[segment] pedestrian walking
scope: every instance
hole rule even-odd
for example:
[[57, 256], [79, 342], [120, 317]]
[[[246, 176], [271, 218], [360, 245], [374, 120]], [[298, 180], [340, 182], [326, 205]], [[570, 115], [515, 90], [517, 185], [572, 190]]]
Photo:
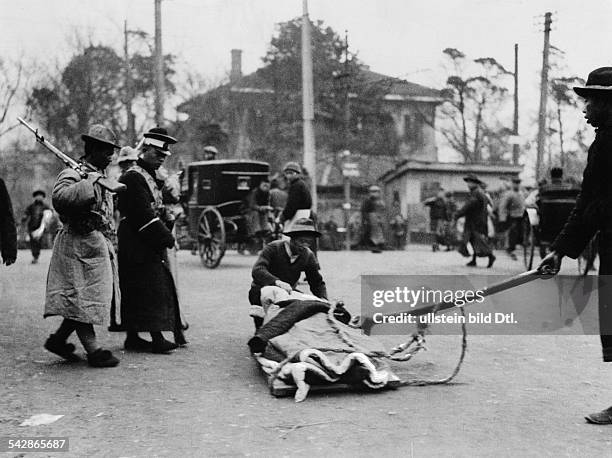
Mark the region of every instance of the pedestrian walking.
[[385, 205], [382, 196], [380, 187], [376, 185], [369, 186], [369, 194], [362, 203], [361, 214], [362, 212], [362, 221], [364, 232], [364, 243], [371, 248], [372, 253], [381, 253], [385, 245], [384, 229], [385, 213]]
[[42, 245], [44, 229], [39, 231], [46, 211], [51, 212], [49, 205], [45, 202], [46, 194], [43, 190], [36, 190], [32, 195], [34, 201], [26, 207], [24, 217], [22, 218], [22, 222], [26, 227], [28, 233], [30, 248], [32, 255], [32, 264], [38, 263]]
[[489, 200], [482, 189], [483, 182], [473, 174], [463, 177], [470, 191], [467, 201], [462, 208], [457, 211], [456, 218], [465, 217], [464, 230], [464, 244], [468, 242], [473, 246], [472, 260], [466, 266], [475, 267], [477, 257], [488, 257], [488, 268], [491, 268], [496, 258], [491, 249], [488, 239], [488, 210]]
[[498, 207], [499, 223], [508, 229], [508, 242], [506, 250], [508, 254], [513, 260], [517, 260], [517, 256], [514, 252], [518, 244], [522, 244], [523, 234], [523, 219], [525, 211], [525, 204], [523, 195], [520, 188], [521, 179], [517, 177], [512, 179], [512, 185], [511, 189], [504, 193]]
[[430, 231], [434, 236], [434, 241], [432, 245], [432, 251], [436, 252], [439, 250], [439, 246], [444, 243], [444, 232], [447, 221], [447, 207], [444, 190], [440, 188], [436, 196], [428, 199], [427, 199], [424, 204], [430, 208]]
[[118, 303], [120, 296], [118, 281], [117, 262], [113, 241], [116, 235], [113, 216], [114, 210], [112, 194], [98, 183], [111, 161], [115, 149], [119, 149], [114, 132], [102, 125], [94, 125], [81, 137], [84, 142], [84, 155], [81, 159], [83, 169], [88, 171], [87, 178], [82, 178], [80, 174], [71, 168], [64, 169], [59, 175], [53, 188], [52, 203], [64, 224], [54, 242], [48, 273], [44, 317], [60, 316], [64, 318], [59, 328], [45, 342], [46, 349], [68, 360], [78, 360], [74, 345], [66, 341], [74, 330], [86, 351], [89, 365], [95, 367], [114, 367], [120, 362], [109, 350], [103, 349], [98, 345], [93, 325], [103, 325], [108, 313], [108, 308], [112, 302]]
[[[124, 345], [126, 350], [167, 353], [186, 343], [183, 334], [177, 293], [169, 262], [168, 250], [174, 248], [175, 240], [171, 232], [173, 219], [166, 210], [162, 194], [163, 182], [156, 179], [156, 172], [170, 154], [169, 145], [176, 143], [176, 139], [168, 135], [166, 129], [157, 127], [144, 134], [137, 162], [119, 180], [128, 187], [119, 197], [119, 207], [121, 218], [119, 229], [119, 261], [122, 298], [121, 307], [121, 322], [127, 333]], [[163, 335], [164, 331], [174, 332], [175, 342], [167, 341]], [[138, 332], [149, 332], [153, 341], [147, 341], [139, 336]]]

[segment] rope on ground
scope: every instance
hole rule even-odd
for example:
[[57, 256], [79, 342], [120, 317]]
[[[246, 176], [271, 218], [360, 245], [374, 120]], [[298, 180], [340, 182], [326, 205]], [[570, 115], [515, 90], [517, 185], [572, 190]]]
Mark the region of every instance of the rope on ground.
[[[353, 341], [348, 334], [337, 325], [337, 321], [333, 314], [333, 307], [330, 307], [327, 314], [327, 319], [332, 328], [339, 336], [343, 342], [355, 351], [363, 354], [369, 357], [384, 358], [394, 361], [405, 362], [409, 360], [417, 353], [425, 348], [422, 334], [418, 333], [414, 334], [411, 340], [392, 349], [390, 353], [374, 352], [368, 351]], [[441, 379], [431, 379], [433, 380], [420, 379], [400, 381], [399, 386], [421, 386], [447, 384], [453, 380], [459, 372], [464, 360], [467, 349], [467, 338], [466, 315], [463, 307], [458, 307], [463, 317], [461, 326], [462, 330], [462, 345], [460, 357], [454, 369], [450, 375]], [[270, 374], [268, 381], [270, 387], [279, 376], [284, 366], [293, 361], [298, 357], [302, 350], [298, 350], [288, 357], [281, 361], [275, 369]], [[332, 351], [346, 353], [351, 353], [347, 350], [329, 349], [318, 349], [321, 351]], [[411, 349], [403, 355], [395, 356], [404, 352], [409, 349]], [[439, 309], [435, 308], [432, 313], [436, 313]]]

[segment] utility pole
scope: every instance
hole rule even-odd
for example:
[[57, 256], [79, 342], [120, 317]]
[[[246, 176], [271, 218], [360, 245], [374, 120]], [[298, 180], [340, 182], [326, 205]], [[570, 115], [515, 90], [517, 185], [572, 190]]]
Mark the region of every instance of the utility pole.
[[304, 164], [311, 178], [312, 209], [315, 213], [317, 209], [316, 174], [316, 157], [314, 127], [314, 103], [313, 78], [310, 22], [308, 12], [308, 4], [307, 0], [303, 0], [302, 33], [302, 85], [303, 107], [303, 146]]
[[548, 75], [550, 44], [550, 34], [552, 19], [552, 13], [548, 12], [545, 15], [543, 59], [541, 77], [540, 110], [539, 108], [538, 129], [537, 154], [536, 167], [536, 180], [540, 180], [542, 176], [542, 164], [545, 146], [546, 132], [547, 94], [548, 96]]
[[164, 122], [164, 92], [165, 94], [164, 83], [163, 56], [162, 47], [162, 35], [161, 12], [161, 0], [154, 0], [155, 4], [155, 98], [155, 120], [158, 126], [163, 126]]
[[135, 120], [132, 110], [133, 91], [128, 48], [128, 37], [129, 33], [127, 25], [127, 19], [124, 22], [124, 61], [126, 96], [125, 103], [127, 122], [127, 134], [128, 144], [132, 145], [136, 143]]
[[[348, 161], [350, 157], [350, 150], [349, 146], [350, 134], [350, 98], [349, 94], [350, 88], [350, 79], [348, 53], [348, 32], [345, 30], [345, 53], [344, 72], [342, 76], [344, 81], [344, 138], [345, 152], [344, 161]], [[350, 225], [351, 203], [351, 180], [349, 175], [343, 172], [344, 186], [344, 194], [345, 202], [344, 206], [345, 226], [346, 230], [345, 235], [345, 249], [350, 251], [351, 243]]]
[[519, 160], [519, 153], [520, 153], [518, 141], [519, 129], [519, 113], [518, 84], [518, 44], [514, 44], [514, 52], [515, 56], [514, 63], [514, 111], [513, 130], [513, 134], [515, 137], [515, 142], [513, 145], [513, 164], [518, 166]]

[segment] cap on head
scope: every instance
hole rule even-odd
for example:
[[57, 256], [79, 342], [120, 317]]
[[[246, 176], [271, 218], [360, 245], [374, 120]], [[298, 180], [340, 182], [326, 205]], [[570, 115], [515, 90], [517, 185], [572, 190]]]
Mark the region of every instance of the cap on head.
[[111, 146], [118, 149], [121, 147], [116, 143], [117, 141], [116, 137], [112, 130], [103, 125], [99, 124], [95, 124], [90, 126], [87, 134], [82, 134], [81, 139], [85, 142], [92, 142], [99, 143]]
[[216, 156], [219, 154], [218, 150], [215, 146], [209, 145], [208, 145], [203, 148], [204, 153], [205, 152]]
[[368, 189], [369, 192], [377, 192], [381, 191], [381, 188], [377, 185], [370, 185]]
[[481, 185], [485, 185], [484, 184], [477, 176], [473, 174], [469, 174], [463, 178], [464, 181], [470, 183], [470, 182], [473, 183]]
[[300, 165], [296, 162], [289, 162], [283, 167], [283, 172], [292, 171], [296, 173], [300, 174], [302, 173], [302, 169]]
[[286, 235], [291, 236], [289, 237], [301, 235], [313, 236], [318, 237], [322, 234], [315, 229], [313, 220], [308, 218], [302, 218], [295, 221], [287, 231], [283, 232]]
[[136, 149], [129, 146], [123, 146], [120, 151], [117, 159], [117, 163], [119, 164], [126, 161], [134, 161], [138, 160], [138, 152]]
[[608, 97], [612, 96], [612, 67], [602, 67], [592, 71], [588, 76], [585, 86], [578, 86], [573, 88], [578, 95], [582, 97], [586, 97], [603, 96]]
[[513, 177], [512, 179], [512, 183], [519, 184], [523, 181], [518, 177]]
[[32, 197], [36, 197], [37, 195], [41, 195], [44, 199], [46, 196], [46, 194], [44, 190], [38, 189], [33, 192]]
[[147, 132], [143, 134], [143, 145], [151, 146], [155, 148], [160, 151], [167, 156], [171, 154], [169, 150], [169, 145], [177, 143], [176, 139], [168, 135], [167, 129], [160, 127], [156, 127], [151, 129]]

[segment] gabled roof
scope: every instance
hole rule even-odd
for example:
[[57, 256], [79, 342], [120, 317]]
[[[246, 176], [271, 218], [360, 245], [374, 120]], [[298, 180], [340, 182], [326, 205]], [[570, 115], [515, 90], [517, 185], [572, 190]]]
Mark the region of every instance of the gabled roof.
[[[379, 84], [386, 88], [386, 92], [385, 99], [391, 101], [410, 101], [434, 103], [440, 103], [444, 100], [441, 95], [441, 91], [404, 80], [371, 71], [368, 67], [364, 66], [360, 69], [359, 77], [364, 84]], [[262, 69], [258, 69], [253, 73], [243, 76], [233, 83], [229, 82], [219, 86], [203, 94], [198, 95], [178, 106], [177, 109], [180, 112], [189, 112], [191, 106], [196, 105], [208, 96], [219, 91], [229, 91], [234, 93], [257, 94], [273, 93], [275, 91], [262, 76]]]

